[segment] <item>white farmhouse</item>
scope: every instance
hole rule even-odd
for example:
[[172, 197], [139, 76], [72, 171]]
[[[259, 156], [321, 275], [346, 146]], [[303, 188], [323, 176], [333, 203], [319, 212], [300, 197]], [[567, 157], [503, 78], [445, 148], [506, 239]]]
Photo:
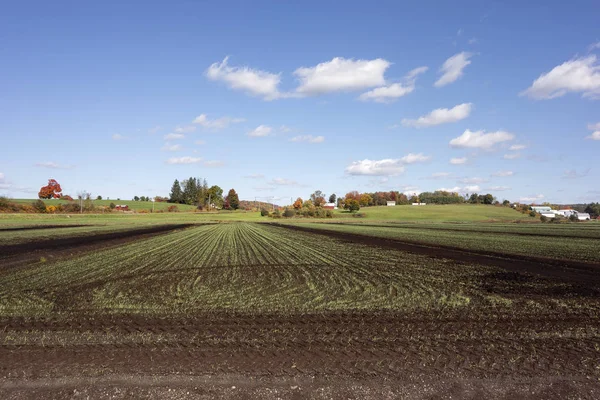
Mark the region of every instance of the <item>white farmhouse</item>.
[[387, 201], [387, 206], [396, 206], [396, 202], [394, 201]]

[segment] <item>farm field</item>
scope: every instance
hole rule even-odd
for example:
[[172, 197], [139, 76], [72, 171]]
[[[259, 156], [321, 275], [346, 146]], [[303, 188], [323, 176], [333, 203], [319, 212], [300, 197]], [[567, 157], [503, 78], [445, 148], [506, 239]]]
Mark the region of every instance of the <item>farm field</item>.
[[[58, 398], [73, 392], [71, 381], [85, 394], [100, 389], [116, 394], [110, 380], [125, 381], [130, 397], [143, 397], [149, 391], [162, 398], [161, 387], [175, 387], [198, 396], [246, 398], [308, 397], [377, 398], [394, 397], [429, 398], [452, 389], [455, 396], [512, 397], [562, 397], [573, 394], [593, 398], [600, 388], [600, 263], [594, 253], [600, 243], [595, 225], [461, 224], [383, 224], [279, 223], [263, 217], [262, 222], [197, 220], [193, 214], [155, 215], [149, 218], [103, 217], [94, 225], [92, 216], [68, 219], [69, 223], [87, 222], [87, 226], [19, 230], [24, 236], [11, 240], [8, 228], [40, 227], [53, 217], [26, 221], [10, 218], [0, 231], [0, 393], [4, 399], [35, 387]], [[572, 252], [548, 253], [547, 239], [563, 250], [583, 241], [581, 257]], [[485, 236], [495, 237], [502, 244], [492, 249], [504, 257], [485, 255], [493, 241]], [[429, 246], [405, 246], [415, 241], [426, 241]], [[452, 251], [442, 246], [459, 247], [462, 251]]]

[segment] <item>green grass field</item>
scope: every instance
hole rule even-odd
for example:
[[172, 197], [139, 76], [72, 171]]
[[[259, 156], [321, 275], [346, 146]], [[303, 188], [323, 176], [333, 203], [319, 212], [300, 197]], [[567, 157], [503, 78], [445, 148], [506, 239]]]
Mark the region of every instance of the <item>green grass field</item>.
[[[151, 211], [153, 207], [152, 201], [147, 201], [119, 200], [113, 199], [111, 200], [93, 200], [94, 206], [98, 206], [109, 207], [111, 203], [118, 205], [127, 205], [131, 210], [136, 211], [144, 210]], [[155, 211], [166, 211], [169, 206], [174, 204], [163, 202], [155, 202], [154, 207]], [[71, 203], [69, 201], [58, 199], [51, 199], [47, 200], [43, 200], [46, 206]], [[194, 211], [196, 207], [191, 205], [181, 204], [177, 204], [178, 209], [183, 212], [188, 211]], [[23, 204], [30, 204], [38, 199], [11, 199], [12, 202]], [[76, 202], [79, 200], [73, 200]]]

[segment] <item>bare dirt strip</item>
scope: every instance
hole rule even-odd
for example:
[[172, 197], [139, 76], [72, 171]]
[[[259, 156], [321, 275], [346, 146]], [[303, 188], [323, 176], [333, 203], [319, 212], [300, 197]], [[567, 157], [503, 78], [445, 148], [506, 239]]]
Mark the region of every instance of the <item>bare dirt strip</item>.
[[461, 262], [499, 267], [512, 272], [531, 274], [582, 284], [594, 288], [600, 286], [600, 263], [576, 261], [504, 253], [462, 249], [460, 248], [413, 241], [385, 238], [331, 230], [284, 224], [273, 224], [281, 228], [323, 235], [352, 243], [389, 248], [433, 257], [450, 259]]
[[35, 225], [31, 226], [13, 227], [0, 227], [0, 231], [17, 231], [34, 230], [55, 229], [66, 228], [89, 227], [95, 225], [75, 224], [69, 225]]

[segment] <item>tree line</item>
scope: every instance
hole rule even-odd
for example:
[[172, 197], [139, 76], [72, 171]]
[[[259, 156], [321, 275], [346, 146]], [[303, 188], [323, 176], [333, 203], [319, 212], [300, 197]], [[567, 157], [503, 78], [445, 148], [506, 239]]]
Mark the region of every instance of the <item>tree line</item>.
[[239, 197], [235, 189], [231, 188], [225, 197], [223, 195], [223, 189], [217, 185], [209, 186], [205, 179], [191, 177], [180, 182], [176, 178], [172, 186], [169, 197], [167, 201], [171, 203], [192, 205], [196, 206], [200, 209], [220, 209], [235, 210], [240, 207], [240, 202]]

